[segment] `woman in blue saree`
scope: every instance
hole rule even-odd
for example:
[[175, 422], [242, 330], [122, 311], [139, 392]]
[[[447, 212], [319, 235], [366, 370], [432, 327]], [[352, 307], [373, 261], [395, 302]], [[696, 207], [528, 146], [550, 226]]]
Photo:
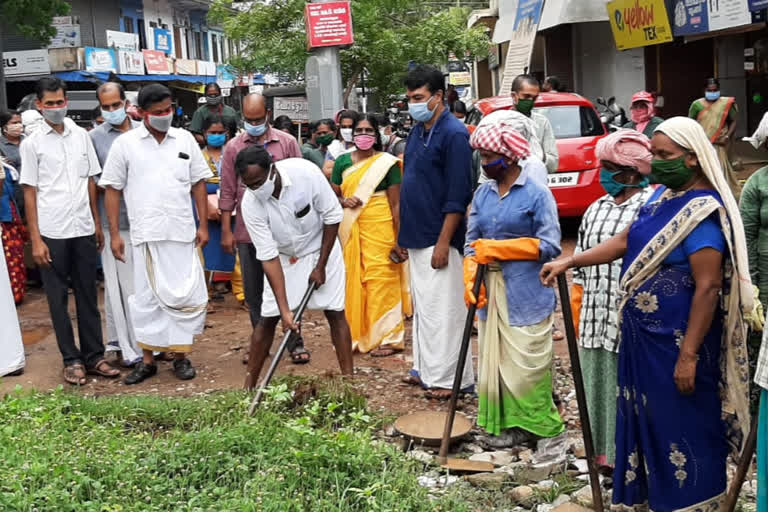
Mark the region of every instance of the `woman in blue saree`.
[[661, 185], [625, 231], [591, 250], [544, 265], [540, 276], [547, 285], [568, 268], [595, 265], [623, 257], [619, 310], [621, 322], [617, 391], [616, 458], [612, 509], [620, 511], [699, 512], [719, 510], [726, 494], [726, 458], [730, 447], [736, 447], [749, 423], [748, 400], [748, 377], [745, 314], [752, 311], [753, 295], [749, 276], [745, 240], [738, 208], [721, 172], [715, 151], [697, 122], [684, 118], [673, 118], [659, 125], [652, 140], [652, 174]]

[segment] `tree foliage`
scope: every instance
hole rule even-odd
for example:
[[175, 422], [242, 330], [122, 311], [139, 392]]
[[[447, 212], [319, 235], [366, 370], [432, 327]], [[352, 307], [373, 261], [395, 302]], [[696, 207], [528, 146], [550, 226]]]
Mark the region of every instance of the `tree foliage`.
[[[468, 9], [456, 7], [448, 9], [432, 9], [419, 0], [353, 0], [351, 4], [355, 43], [351, 47], [341, 50], [342, 76], [348, 88], [355, 85], [364, 70], [366, 74], [367, 86], [376, 90], [380, 96], [386, 97], [402, 91], [401, 78], [411, 61], [436, 65], [447, 63], [450, 53], [460, 56], [483, 57], [487, 54], [490, 40], [482, 27], [467, 28]], [[223, 27], [228, 37], [241, 42], [243, 52], [229, 62], [240, 71], [254, 71], [279, 74], [299, 78], [303, 75], [307, 55], [305, 30], [303, 16], [306, 0], [257, 0], [240, 9], [230, 0], [215, 0], [208, 18]]]
[[13, 27], [19, 32], [26, 36], [37, 40], [46, 45], [50, 42], [51, 38], [56, 34], [56, 30], [51, 23], [53, 17], [67, 15], [70, 11], [70, 4], [63, 0], [0, 0], [0, 22], [7, 27]]

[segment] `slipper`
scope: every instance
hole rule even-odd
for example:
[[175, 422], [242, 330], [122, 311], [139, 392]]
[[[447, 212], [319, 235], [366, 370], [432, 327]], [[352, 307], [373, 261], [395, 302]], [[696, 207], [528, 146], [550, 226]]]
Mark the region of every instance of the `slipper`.
[[[452, 390], [443, 388], [430, 388], [425, 391], [425, 398], [430, 399], [434, 399], [443, 401], [451, 399]], [[462, 389], [459, 390], [458, 397], [461, 397], [465, 395], [469, 395], [474, 393], [474, 385], [470, 385]], [[448, 394], [444, 394], [445, 391]]]
[[410, 374], [409, 374], [404, 377], [400, 380], [404, 383], [415, 386], [422, 386], [422, 382], [418, 376]]
[[86, 374], [84, 366], [80, 363], [75, 363], [64, 367], [63, 371], [63, 375], [66, 382], [72, 385], [80, 386], [85, 385], [87, 381]]
[[91, 367], [87, 368], [87, 374], [100, 376], [106, 378], [115, 378], [120, 376], [120, 371], [112, 366], [107, 360], [102, 358], [96, 364]]
[[303, 346], [304, 345], [296, 347], [294, 351], [290, 353], [291, 360], [293, 364], [300, 365], [306, 364], [310, 362], [311, 358], [310, 352], [305, 349]]
[[552, 337], [553, 341], [560, 341], [566, 338], [562, 331], [558, 330], [554, 330]]

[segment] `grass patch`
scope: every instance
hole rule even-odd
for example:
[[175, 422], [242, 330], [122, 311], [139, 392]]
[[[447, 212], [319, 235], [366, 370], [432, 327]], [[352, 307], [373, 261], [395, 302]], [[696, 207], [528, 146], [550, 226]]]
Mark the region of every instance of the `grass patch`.
[[237, 391], [192, 398], [168, 398], [144, 396], [86, 397], [61, 391], [43, 394], [18, 391], [0, 399], [0, 510], [104, 512], [158, 510], [189, 511], [268, 511], [469, 510], [468, 506], [455, 491], [433, 500], [415, 480], [424, 470], [421, 464], [408, 459], [389, 444], [373, 440], [371, 432], [381, 421], [364, 410], [364, 400], [344, 385], [332, 380], [322, 386], [313, 380], [297, 382], [283, 380], [270, 390], [270, 396], [252, 419], [246, 413], [250, 397]]

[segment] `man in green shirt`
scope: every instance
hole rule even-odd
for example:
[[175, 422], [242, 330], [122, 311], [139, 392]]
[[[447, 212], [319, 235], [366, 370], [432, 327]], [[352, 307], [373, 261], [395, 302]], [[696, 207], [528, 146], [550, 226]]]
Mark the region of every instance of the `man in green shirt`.
[[[231, 107], [223, 104], [223, 98], [220, 87], [217, 83], [213, 82], [206, 85], [205, 90], [205, 94], [206, 104], [199, 107], [194, 114], [189, 129], [194, 135], [199, 144], [204, 144], [204, 139], [202, 133], [202, 127], [204, 120], [215, 114], [221, 115], [226, 123], [232, 123], [233, 126], [239, 126], [239, 114]], [[229, 137], [235, 137], [234, 133]]]
[[333, 119], [322, 119], [318, 121], [314, 121], [309, 124], [309, 129], [310, 139], [302, 145], [301, 149], [302, 157], [314, 163], [322, 170], [326, 159], [327, 146], [335, 139], [336, 127]]

